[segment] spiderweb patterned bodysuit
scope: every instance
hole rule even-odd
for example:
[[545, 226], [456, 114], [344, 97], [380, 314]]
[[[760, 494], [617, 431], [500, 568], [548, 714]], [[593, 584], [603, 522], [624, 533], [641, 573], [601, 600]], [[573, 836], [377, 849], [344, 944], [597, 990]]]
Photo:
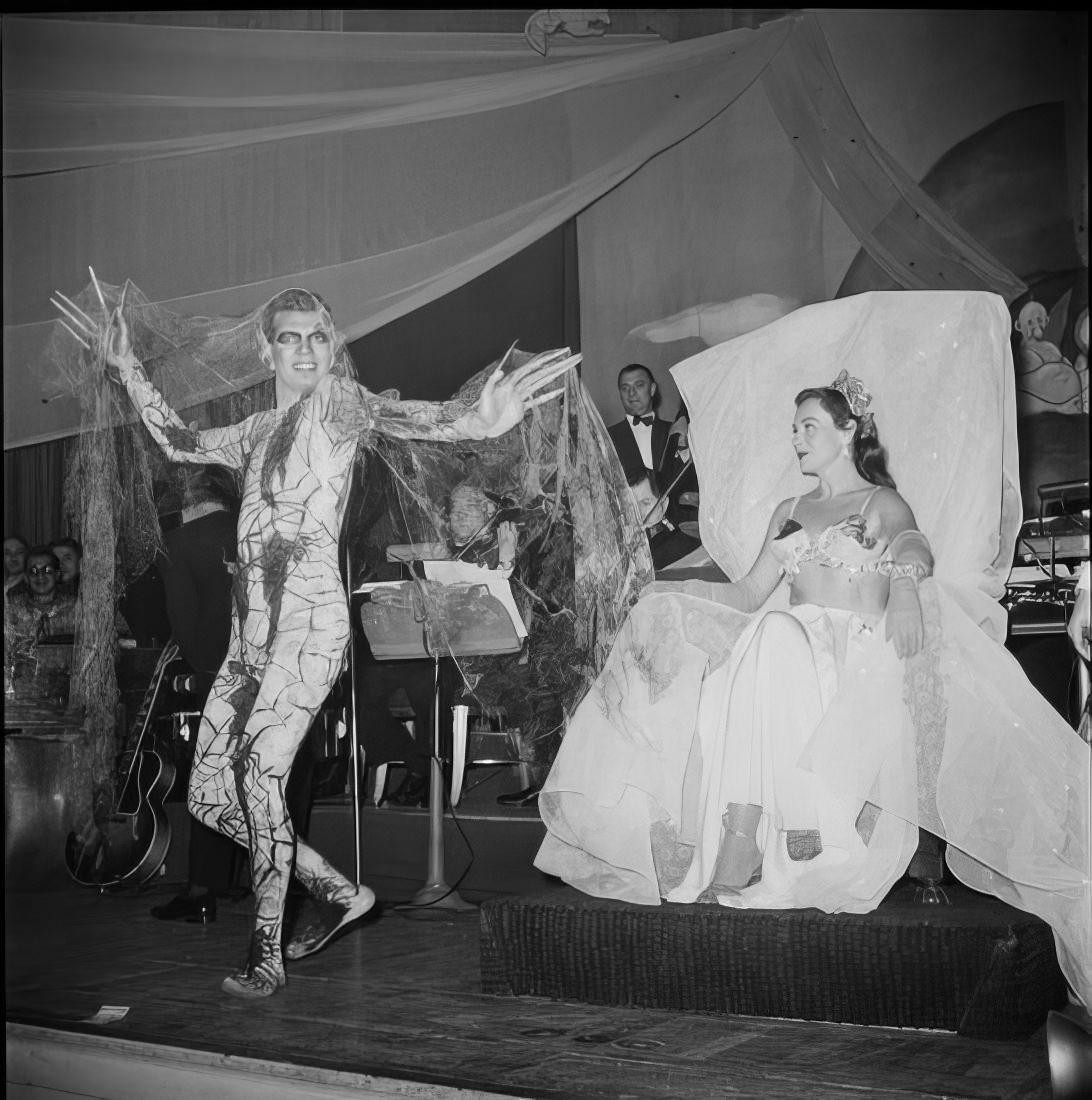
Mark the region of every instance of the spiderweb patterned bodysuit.
[[238, 524], [238, 562], [234, 585], [231, 641], [203, 713], [188, 794], [188, 809], [199, 820], [248, 848], [256, 914], [251, 957], [280, 957], [285, 898], [294, 861], [295, 876], [320, 901], [344, 903], [357, 888], [295, 834], [285, 806], [284, 788], [294, 757], [343, 666], [350, 635], [350, 621], [339, 569], [338, 546], [356, 448], [371, 432], [403, 439], [456, 440], [454, 421], [468, 410], [461, 404], [397, 401], [373, 395], [352, 381], [331, 374], [312, 393], [287, 408], [260, 412], [233, 426], [201, 431], [188, 429], [138, 367], [125, 385], [145, 425], [172, 461], [223, 465], [242, 474], [242, 498]]

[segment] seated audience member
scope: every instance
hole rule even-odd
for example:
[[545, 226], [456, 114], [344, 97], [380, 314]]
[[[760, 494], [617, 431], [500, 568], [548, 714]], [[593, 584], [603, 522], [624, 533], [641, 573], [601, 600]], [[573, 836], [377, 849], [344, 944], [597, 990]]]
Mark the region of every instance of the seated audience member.
[[[190, 673], [176, 677], [175, 683], [189, 698], [186, 709], [201, 711], [228, 649], [231, 621], [231, 597], [237, 545], [236, 524], [239, 502], [232, 474], [219, 467], [183, 468], [181, 522], [164, 536], [164, 553], [156, 560], [157, 576], [162, 578], [170, 632]], [[166, 904], [154, 907], [150, 914], [158, 919], [207, 923], [216, 919], [217, 898], [230, 894], [245, 849], [191, 816], [187, 888]], [[305, 741], [286, 784], [286, 800], [298, 831], [305, 836], [310, 804], [311, 748]], [[184, 791], [185, 782], [176, 785]]]
[[4, 538], [4, 588], [5, 594], [24, 580], [26, 559], [28, 544], [23, 535], [13, 534]]
[[[646, 485], [637, 495], [646, 503], [640, 510], [645, 523], [655, 569], [661, 569], [696, 549], [701, 542], [678, 529], [679, 522], [691, 516], [681, 511], [681, 487], [674, 483], [686, 464], [679, 452], [680, 434], [672, 431], [672, 423], [657, 416], [654, 411], [659, 399], [658, 387], [650, 370], [642, 364], [631, 364], [622, 369], [618, 377], [619, 398], [626, 414], [625, 419], [609, 427], [608, 431], [631, 488]], [[662, 515], [650, 516], [649, 511], [660, 495], [670, 488], [670, 492]]]
[[51, 548], [45, 544], [31, 548], [26, 555], [26, 584], [5, 594], [5, 636], [19, 646], [32, 645], [47, 641], [70, 641], [75, 629], [76, 596], [58, 590], [61, 566]]
[[52, 541], [51, 547], [60, 564], [61, 572], [58, 586], [60, 590], [78, 594], [78, 590], [83, 551], [80, 541], [70, 536]]

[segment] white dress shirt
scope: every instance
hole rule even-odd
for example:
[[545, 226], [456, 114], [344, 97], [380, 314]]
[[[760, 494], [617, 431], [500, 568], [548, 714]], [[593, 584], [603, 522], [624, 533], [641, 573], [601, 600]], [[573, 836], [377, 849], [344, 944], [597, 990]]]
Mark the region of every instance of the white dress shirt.
[[640, 423], [634, 425], [632, 416], [627, 414], [626, 420], [633, 434], [642, 458], [643, 463], [646, 469], [654, 469], [652, 446], [652, 436], [653, 426]]

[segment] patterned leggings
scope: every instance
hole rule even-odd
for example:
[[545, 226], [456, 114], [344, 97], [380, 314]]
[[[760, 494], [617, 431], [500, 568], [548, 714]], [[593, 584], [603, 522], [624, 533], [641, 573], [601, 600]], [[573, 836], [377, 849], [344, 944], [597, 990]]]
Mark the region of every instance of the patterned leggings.
[[[279, 609], [277, 628], [267, 655], [240, 641], [239, 623], [235, 622], [229, 652], [214, 683], [202, 717], [188, 793], [188, 810], [199, 820], [248, 848], [252, 889], [255, 896], [255, 946], [262, 959], [280, 956], [285, 900], [294, 862], [295, 875], [314, 898], [338, 903], [354, 896], [357, 887], [305, 842], [297, 840], [283, 794], [293, 760], [339, 673], [348, 641], [349, 625], [343, 595], [338, 591], [312, 601], [285, 594]], [[243, 650], [260, 659], [246, 661]]]

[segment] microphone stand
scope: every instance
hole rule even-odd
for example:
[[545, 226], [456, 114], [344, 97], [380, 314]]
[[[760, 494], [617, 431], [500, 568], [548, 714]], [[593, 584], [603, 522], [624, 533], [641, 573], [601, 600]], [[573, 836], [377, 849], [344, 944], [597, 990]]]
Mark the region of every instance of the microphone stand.
[[[440, 650], [434, 647], [426, 625], [424, 632], [425, 644], [433, 660], [434, 682], [432, 745], [433, 749], [430, 760], [429, 825], [429, 844], [426, 880], [408, 904], [407, 909], [420, 911], [426, 909], [465, 912], [478, 907], [465, 900], [454, 887], [448, 884], [445, 877], [445, 852], [443, 828], [446, 791], [442, 763], [441, 708], [442, 704]], [[423, 606], [427, 608], [424, 578], [418, 577], [411, 564], [409, 570], [413, 580], [422, 592]]]
[[352, 628], [353, 616], [352, 592], [353, 588], [352, 557], [351, 550], [346, 547], [346, 568], [350, 621], [350, 642], [348, 652], [349, 663], [351, 732], [349, 750], [351, 778], [351, 793], [353, 812], [354, 860], [355, 882], [359, 886], [362, 880], [361, 809], [360, 804], [363, 767], [358, 743], [359, 731], [359, 718], [357, 702], [357, 670], [356, 638]]

